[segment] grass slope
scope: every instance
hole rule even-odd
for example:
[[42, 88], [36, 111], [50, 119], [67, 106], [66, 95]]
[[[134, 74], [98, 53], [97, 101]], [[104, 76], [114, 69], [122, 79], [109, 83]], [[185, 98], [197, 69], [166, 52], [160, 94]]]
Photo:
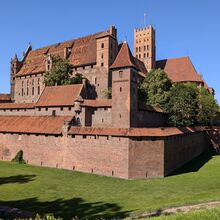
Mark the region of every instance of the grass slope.
[[161, 179], [141, 180], [126, 180], [104, 177], [76, 172], [47, 168], [36, 167], [28, 165], [20, 165], [7, 162], [0, 162], [0, 205], [4, 205], [40, 213], [38, 214], [52, 213], [65, 219], [69, 219], [75, 216], [87, 218], [96, 218], [103, 217], [107, 218], [120, 217], [126, 217], [132, 212], [159, 209], [167, 207], [177, 206], [191, 204], [220, 199], [220, 156], [211, 156], [208, 152], [195, 161], [189, 164], [172, 176]]

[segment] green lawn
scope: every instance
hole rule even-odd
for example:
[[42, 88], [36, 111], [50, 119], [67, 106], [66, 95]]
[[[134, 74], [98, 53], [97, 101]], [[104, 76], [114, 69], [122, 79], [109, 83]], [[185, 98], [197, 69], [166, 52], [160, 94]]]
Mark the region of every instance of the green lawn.
[[75, 216], [87, 218], [106, 217], [104, 218], [121, 217], [126, 217], [132, 212], [136, 212], [163, 208], [188, 204], [193, 204], [207, 201], [220, 200], [220, 156], [215, 156], [207, 153], [177, 172], [176, 175], [160, 179], [142, 180], [126, 180], [104, 177], [76, 172], [47, 168], [36, 167], [28, 165], [20, 165], [7, 162], [0, 162], [0, 205], [4, 205], [40, 213], [41, 215], [47, 213], [52, 213], [65, 219]]
[[[159, 217], [151, 218], [149, 219], [151, 220], [219, 220], [220, 218], [220, 208], [216, 208], [214, 209], [198, 210], [187, 213], [179, 213], [174, 215], [164, 216]], [[147, 217], [146, 220], [149, 220]], [[142, 220], [144, 220], [143, 218]]]

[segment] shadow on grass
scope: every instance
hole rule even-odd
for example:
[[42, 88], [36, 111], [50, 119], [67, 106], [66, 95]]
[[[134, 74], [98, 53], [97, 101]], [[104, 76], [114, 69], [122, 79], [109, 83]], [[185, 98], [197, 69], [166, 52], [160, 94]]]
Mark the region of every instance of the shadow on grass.
[[168, 176], [170, 176], [182, 174], [186, 173], [195, 172], [196, 172], [208, 162], [213, 157], [215, 153], [212, 149], [206, 151], [188, 163], [184, 165], [180, 168], [175, 171]]
[[27, 183], [31, 181], [35, 180], [36, 175], [15, 175], [17, 176], [4, 177], [0, 177], [0, 185], [14, 183], [22, 184]]
[[[122, 211], [120, 206], [116, 204], [111, 203], [97, 202], [90, 203], [85, 201], [81, 198], [75, 198], [67, 200], [59, 199], [53, 201], [43, 202], [40, 201], [36, 198], [31, 198], [29, 199], [13, 201], [0, 201], [0, 205], [11, 207], [15, 207], [19, 209], [28, 211], [39, 214], [42, 216], [49, 213], [53, 213], [55, 217], [60, 217], [64, 219], [71, 219], [76, 216], [79, 219], [98, 219], [102, 218], [107, 219], [120, 219], [124, 218], [128, 216], [129, 212], [125, 211]], [[7, 218], [11, 218], [8, 215]]]

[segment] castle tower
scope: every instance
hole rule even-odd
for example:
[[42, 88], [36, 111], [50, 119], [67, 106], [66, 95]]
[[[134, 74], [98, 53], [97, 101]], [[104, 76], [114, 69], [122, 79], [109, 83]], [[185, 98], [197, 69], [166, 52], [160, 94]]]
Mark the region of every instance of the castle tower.
[[101, 35], [96, 38], [97, 50], [97, 66], [104, 67], [108, 69], [109, 69], [110, 66], [114, 61], [116, 57], [118, 50], [117, 33], [117, 29], [113, 26], [111, 26], [107, 31], [102, 33]]
[[127, 43], [123, 43], [123, 44], [111, 68], [112, 72], [112, 127], [123, 128], [137, 127], [137, 104], [138, 98], [137, 100], [138, 92], [138, 73], [135, 62], [132, 55]]
[[146, 67], [148, 71], [155, 68], [156, 59], [156, 55], [155, 36], [155, 32], [154, 28], [150, 25], [150, 26], [134, 30], [134, 56], [144, 62]]
[[10, 89], [11, 99], [14, 103], [15, 97], [15, 76], [19, 71], [22, 65], [22, 62], [19, 61], [16, 53], [14, 57], [14, 58], [11, 59], [10, 77]]

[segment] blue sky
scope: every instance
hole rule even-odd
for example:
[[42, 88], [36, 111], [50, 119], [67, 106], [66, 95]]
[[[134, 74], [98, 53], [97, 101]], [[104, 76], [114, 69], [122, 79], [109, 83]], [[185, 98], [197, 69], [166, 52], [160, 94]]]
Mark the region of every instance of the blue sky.
[[125, 39], [129, 42], [131, 50], [133, 51], [133, 29], [142, 26], [144, 22], [143, 14], [147, 12], [147, 24], [152, 24], [156, 27], [157, 59], [176, 57], [188, 55], [191, 59], [198, 72], [202, 74], [204, 78], [210, 86], [215, 88], [216, 96], [220, 104], [220, 76], [219, 67], [220, 57], [219, 53], [220, 49], [220, 1], [218, 0], [116, 0], [82, 0], [78, 1], [74, 0], [15, 0], [0, 0], [0, 25], [1, 29], [0, 36], [0, 92], [9, 92], [9, 79], [10, 59], [16, 53], [21, 57], [29, 42], [36, 48], [66, 40], [75, 38], [107, 29], [111, 25], [115, 25], [118, 30], [118, 35], [119, 41]]

